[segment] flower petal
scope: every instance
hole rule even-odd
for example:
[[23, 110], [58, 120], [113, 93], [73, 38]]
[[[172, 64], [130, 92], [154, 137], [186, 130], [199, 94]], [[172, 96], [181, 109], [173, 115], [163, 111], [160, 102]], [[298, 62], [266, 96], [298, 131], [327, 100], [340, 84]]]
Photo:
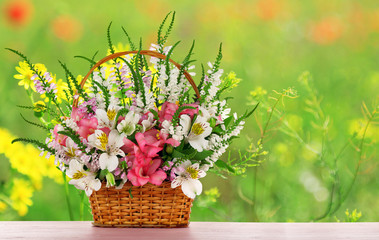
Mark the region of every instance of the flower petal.
[[152, 174], [150, 176], [149, 182], [153, 184], [158, 186], [162, 184], [162, 182], [167, 178], [167, 174], [162, 170], [160, 169], [158, 170]]
[[171, 183], [171, 188], [175, 188], [182, 185], [182, 184], [184, 180], [184, 178], [180, 176], [177, 176]]
[[194, 199], [196, 195], [200, 195], [202, 191], [202, 185], [200, 181], [196, 179], [192, 179], [190, 178], [183, 182], [182, 186], [182, 190], [185, 195], [193, 199]]

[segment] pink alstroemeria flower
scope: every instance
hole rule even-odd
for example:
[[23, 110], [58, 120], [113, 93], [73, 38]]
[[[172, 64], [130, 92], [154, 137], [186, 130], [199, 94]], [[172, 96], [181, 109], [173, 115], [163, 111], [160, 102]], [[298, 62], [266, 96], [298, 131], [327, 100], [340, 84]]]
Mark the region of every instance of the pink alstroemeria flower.
[[59, 131], [63, 131], [64, 130], [62, 126], [58, 124], [54, 127], [53, 133], [55, 137], [55, 141], [59, 142], [57, 143], [59, 144], [66, 147], [66, 142], [67, 136], [60, 134], [58, 134]]
[[89, 118], [85, 118], [85, 115], [75, 107], [73, 107], [72, 110], [71, 117], [77, 124], [79, 128], [78, 133], [80, 136], [86, 139], [87, 139], [89, 135], [93, 134], [95, 130], [96, 130], [98, 125], [98, 121], [96, 117]]
[[183, 115], [181, 114], [186, 114], [190, 116], [191, 118], [192, 119], [196, 113], [197, 115], [199, 111], [198, 107], [199, 105], [195, 103], [191, 104], [184, 104], [181, 106], [188, 106], [195, 107], [195, 109], [186, 109], [181, 112], [179, 116]]
[[161, 169], [158, 169], [161, 164], [162, 160], [158, 158], [157, 158], [153, 160], [152, 160], [146, 164], [136, 166], [129, 171], [127, 176], [128, 178], [134, 186], [142, 186], [149, 182], [155, 185], [161, 185], [164, 180], [165, 180], [167, 176], [165, 172]]
[[132, 167], [128, 173], [128, 179], [136, 186], [141, 186], [149, 182], [156, 185], [160, 185], [167, 176], [165, 172], [158, 167], [161, 165], [162, 161], [159, 157], [158, 153], [163, 150], [164, 144], [170, 144], [177, 147], [180, 143], [172, 138], [168, 140], [168, 135], [162, 134], [156, 129], [152, 129], [142, 133], [136, 133], [135, 137], [137, 144], [133, 142], [126, 138], [124, 138], [124, 145], [121, 149], [126, 153], [126, 158], [128, 162], [132, 162]]
[[162, 106], [160, 111], [158, 112], [159, 122], [161, 122], [161, 124], [164, 120], [171, 121], [175, 113], [179, 107], [175, 104], [173, 103], [165, 102]]
[[93, 134], [97, 128], [98, 124], [98, 121], [96, 117], [94, 117], [90, 119], [81, 119], [77, 124], [79, 128], [78, 133], [80, 136], [86, 139], [87, 139], [89, 135]]

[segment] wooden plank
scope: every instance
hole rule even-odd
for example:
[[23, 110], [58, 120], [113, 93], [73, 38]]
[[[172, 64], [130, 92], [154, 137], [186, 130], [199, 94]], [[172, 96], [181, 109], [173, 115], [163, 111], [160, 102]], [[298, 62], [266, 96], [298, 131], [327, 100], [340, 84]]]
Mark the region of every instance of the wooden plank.
[[319, 240], [332, 239], [340, 239], [379, 240], [379, 223], [242, 223], [220, 222], [192, 222], [188, 228], [165, 229], [139, 228], [103, 228], [93, 227], [90, 222], [14, 222], [6, 221], [0, 223], [0, 239], [36, 239], [40, 240], [65, 239], [72, 239], [76, 240], [83, 239], [100, 240], [115, 239], [128, 239], [157, 240], [161, 239], [170, 240], [194, 240], [203, 239], [208, 240], [217, 239], [215, 240], [254, 239], [260, 240], [267, 239], [299, 239], [310, 240], [315, 239]]

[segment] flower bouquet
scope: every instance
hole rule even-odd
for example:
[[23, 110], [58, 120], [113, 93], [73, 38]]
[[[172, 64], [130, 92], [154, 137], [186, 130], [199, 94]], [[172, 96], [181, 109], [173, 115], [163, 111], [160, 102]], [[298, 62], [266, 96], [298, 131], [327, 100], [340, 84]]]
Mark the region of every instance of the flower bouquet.
[[240, 132], [243, 127], [245, 118], [252, 114], [255, 109], [239, 117], [228, 109], [226, 99], [220, 98], [223, 92], [238, 85], [235, 77], [222, 77], [224, 71], [219, 68], [222, 56], [221, 47], [215, 62], [205, 71], [203, 65], [199, 84], [197, 86], [192, 78], [196, 73], [190, 72], [193, 68], [191, 57], [194, 47], [194, 43], [181, 64], [170, 59], [177, 44], [164, 47], [174, 22], [174, 13], [167, 30], [163, 33], [168, 14], [159, 28], [157, 44], [152, 44], [150, 50], [143, 50], [132, 42], [124, 29], [132, 51], [116, 52], [113, 46], [108, 29], [109, 55], [99, 61], [83, 57], [92, 65], [89, 71], [82, 80], [74, 76], [65, 64], [61, 64], [66, 74], [66, 84], [39, 64], [32, 64], [26, 56], [14, 50], [9, 49], [22, 57], [32, 74], [29, 93], [35, 92], [43, 96], [47, 102], [37, 101], [31, 98], [34, 105], [26, 108], [34, 109], [43, 124], [28, 122], [47, 130], [46, 142], [22, 138], [13, 140], [35, 143], [47, 156], [55, 155], [55, 165], [71, 179], [69, 183], [89, 195], [95, 225], [100, 226], [173, 227], [187, 226], [193, 199], [202, 192], [202, 185], [200, 181], [212, 167], [231, 168], [219, 159], [231, 142]]

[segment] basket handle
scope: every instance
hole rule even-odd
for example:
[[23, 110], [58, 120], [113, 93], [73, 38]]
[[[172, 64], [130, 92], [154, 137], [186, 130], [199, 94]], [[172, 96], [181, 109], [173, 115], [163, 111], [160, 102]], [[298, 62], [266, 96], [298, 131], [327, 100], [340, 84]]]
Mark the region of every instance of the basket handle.
[[[108, 61], [121, 56], [131, 54], [136, 54], [139, 52], [139, 54], [154, 57], [165, 60], [167, 56], [158, 52], [149, 50], [140, 50], [142, 51], [130, 51], [118, 52], [107, 56], [100, 60], [93, 66], [82, 80], [80, 84], [81, 88], [82, 88], [92, 72], [102, 64]], [[198, 99], [200, 99], [201, 98], [200, 93], [195, 83], [189, 73], [185, 70], [184, 69], [184, 74], [186, 78], [194, 89]], [[182, 66], [178, 63], [174, 61], [171, 59], [168, 60], [173, 64], [180, 70]], [[73, 107], [77, 107], [78, 103], [78, 98], [76, 98], [73, 103]]]

